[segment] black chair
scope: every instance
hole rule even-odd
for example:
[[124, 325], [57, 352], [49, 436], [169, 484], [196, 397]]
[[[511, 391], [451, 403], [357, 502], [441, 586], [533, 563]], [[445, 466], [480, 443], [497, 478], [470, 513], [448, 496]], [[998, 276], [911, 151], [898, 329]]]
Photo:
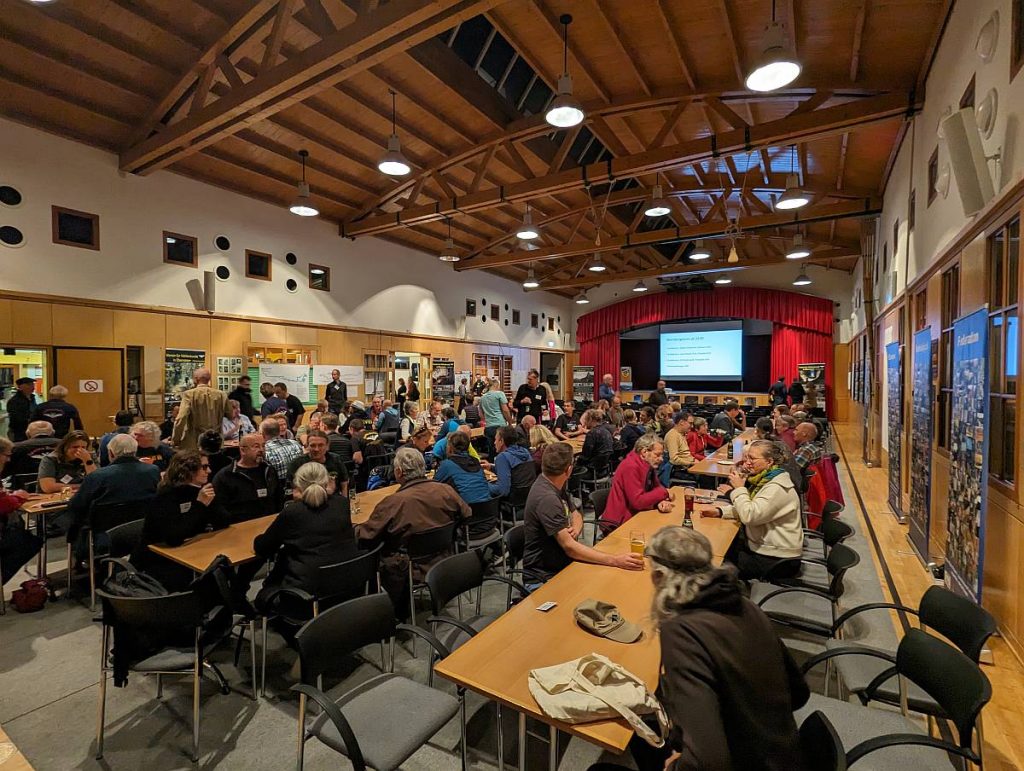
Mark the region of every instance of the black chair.
[[607, 523], [603, 520], [603, 514], [607, 506], [607, 502], [611, 487], [594, 490], [590, 496], [590, 501], [594, 508], [594, 516], [589, 518], [584, 517], [584, 524], [591, 524], [593, 527], [593, 536], [591, 545], [595, 545], [597, 541], [600, 528], [602, 524], [613, 524]]
[[807, 771], [846, 771], [847, 767], [846, 757], [842, 743], [834, 727], [822, 712], [816, 711], [808, 716], [799, 727], [799, 739]]
[[513, 526], [523, 521], [526, 502], [531, 486], [519, 487], [512, 486], [507, 496], [500, 499], [499, 509], [501, 516], [501, 526], [504, 533], [506, 525]]
[[582, 506], [586, 495], [600, 488], [610, 486], [611, 480], [610, 453], [598, 453], [588, 463], [575, 466], [568, 482], [570, 491], [575, 492], [580, 499]]
[[[99, 589], [98, 594], [102, 603], [102, 630], [96, 759], [102, 758], [104, 746], [105, 703], [107, 676], [113, 669], [111, 644], [117, 627], [116, 636], [137, 634], [148, 640], [170, 640], [168, 644], [156, 651], [144, 650], [138, 658], [129, 656], [127, 671], [157, 676], [157, 698], [162, 698], [162, 676], [167, 675], [192, 676], [192, 705], [193, 737], [192, 760], [197, 763], [199, 754], [200, 710], [200, 686], [207, 657], [226, 636], [230, 629], [229, 623], [222, 629], [214, 629], [212, 625], [224, 610], [220, 606], [209, 610], [209, 603], [195, 590], [148, 598], [130, 598], [113, 596]], [[120, 655], [127, 655], [131, 645], [120, 639], [115, 642]], [[223, 693], [227, 687], [218, 671], [217, 676]]]
[[[523, 563], [525, 548], [525, 525], [519, 524], [506, 531], [503, 537], [504, 543], [504, 550], [506, 562], [505, 577], [510, 578], [517, 575], [523, 578], [520, 585], [524, 587], [520, 596], [526, 597], [525, 584], [531, 581], [531, 574], [524, 568], [519, 566]], [[512, 593], [513, 585], [509, 583], [506, 607], [510, 608], [512, 604]]]
[[[301, 683], [291, 689], [299, 693], [297, 769], [303, 768], [305, 742], [314, 737], [330, 748], [348, 757], [355, 771], [371, 768], [381, 771], [392, 771], [400, 766], [452, 718], [461, 712], [462, 738], [461, 742], [462, 768], [467, 770], [465, 706], [465, 691], [459, 687], [457, 699], [410, 679], [394, 674], [394, 638], [398, 629], [423, 638], [441, 658], [448, 655], [447, 649], [430, 633], [417, 627], [396, 623], [393, 606], [387, 594], [376, 594], [344, 602], [324, 612], [304, 625], [294, 639], [299, 653]], [[362, 648], [389, 640], [392, 653], [387, 671], [364, 682], [334, 700], [316, 686], [322, 676], [338, 670], [345, 658]], [[323, 711], [306, 730], [306, 704], [311, 698]]]
[[[895, 655], [880, 650], [870, 653], [888, 664], [885, 676], [913, 682], [938, 704], [953, 725], [956, 734], [954, 743], [934, 737], [922, 730], [918, 722], [907, 718], [907, 703], [904, 688], [900, 712], [872, 708], [812, 693], [807, 704], [795, 713], [797, 720], [819, 710], [834, 727], [844, 747], [853, 747], [846, 754], [847, 765], [864, 769], [913, 769], [917, 771], [955, 768], [948, 755], [955, 755], [981, 767], [982, 762], [979, 720], [983, 708], [991, 698], [991, 685], [979, 666], [960, 651], [937, 638], [912, 628], [903, 638]], [[802, 668], [804, 672], [822, 661], [845, 655], [839, 650], [827, 652], [808, 661]], [[860, 650], [857, 655], [867, 655], [865, 650]]]
[[486, 501], [469, 504], [473, 515], [468, 519], [462, 521], [459, 526], [460, 534], [460, 546], [466, 550], [480, 550], [502, 541], [502, 534], [498, 527], [500, 499], [493, 498]]
[[854, 534], [854, 528], [834, 517], [830, 517], [822, 520], [821, 526], [819, 530], [804, 529], [804, 558], [827, 558], [830, 549], [838, 543], [842, 543]]
[[[404, 544], [403, 551], [408, 557], [408, 576], [410, 611], [410, 624], [416, 626], [415, 597], [416, 590], [426, 588], [426, 583], [414, 581], [413, 570], [414, 563], [432, 558], [442, 554], [447, 554], [451, 552], [454, 545], [457, 525], [454, 521], [444, 525], [410, 535]], [[413, 638], [413, 655], [415, 655], [415, 638]]]
[[110, 556], [126, 556], [130, 551], [119, 554], [110, 554], [107, 549], [101, 549], [102, 553], [97, 553], [96, 535], [107, 533], [113, 528], [140, 520], [140, 514], [144, 513], [147, 503], [146, 499], [126, 502], [93, 505], [89, 512], [88, 522], [80, 527], [71, 526], [67, 535], [67, 551], [68, 595], [72, 589], [75, 561], [74, 548], [76, 540], [80, 537], [86, 538], [88, 547], [88, 573], [90, 589], [90, 610], [95, 610], [96, 602], [96, 581], [95, 562], [99, 557]]

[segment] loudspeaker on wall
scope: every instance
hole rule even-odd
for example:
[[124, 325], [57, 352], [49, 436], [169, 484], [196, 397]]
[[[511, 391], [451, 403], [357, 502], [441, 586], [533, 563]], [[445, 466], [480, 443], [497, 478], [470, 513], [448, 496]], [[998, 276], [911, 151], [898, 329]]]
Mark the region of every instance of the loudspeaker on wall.
[[951, 167], [956, 183], [965, 216], [971, 216], [981, 209], [994, 197], [995, 193], [973, 108], [968, 107], [955, 112], [942, 122], [943, 131], [949, 154]]
[[216, 277], [214, 271], [204, 271], [204, 285], [203, 289], [205, 310], [212, 314], [215, 310], [216, 304], [215, 300], [216, 290]]

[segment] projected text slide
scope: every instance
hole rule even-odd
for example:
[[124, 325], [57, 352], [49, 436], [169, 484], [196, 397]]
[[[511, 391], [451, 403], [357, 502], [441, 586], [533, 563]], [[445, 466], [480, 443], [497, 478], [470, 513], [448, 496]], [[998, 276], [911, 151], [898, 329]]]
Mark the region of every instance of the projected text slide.
[[662, 378], [673, 379], [742, 379], [742, 330], [735, 329], [704, 331], [663, 333], [660, 338], [660, 370]]

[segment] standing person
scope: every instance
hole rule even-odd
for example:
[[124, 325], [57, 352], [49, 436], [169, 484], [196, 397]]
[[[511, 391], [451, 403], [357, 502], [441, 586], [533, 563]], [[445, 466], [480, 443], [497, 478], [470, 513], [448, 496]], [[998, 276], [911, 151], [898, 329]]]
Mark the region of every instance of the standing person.
[[615, 397], [616, 393], [613, 383], [613, 377], [609, 372], [603, 375], [601, 384], [599, 385], [598, 400], [605, 400], [610, 404]]
[[227, 414], [227, 394], [210, 386], [212, 375], [208, 368], [203, 367], [194, 371], [193, 376], [194, 388], [182, 392], [179, 412], [172, 435], [172, 441], [178, 449], [196, 449], [198, 445], [198, 436], [208, 430], [220, 432], [222, 420]]
[[256, 412], [253, 403], [251, 387], [251, 378], [247, 375], [243, 375], [238, 378], [236, 387], [228, 394], [228, 399], [238, 402], [240, 414], [251, 420], [255, 416]]
[[416, 380], [410, 377], [408, 390], [406, 395], [408, 400], [419, 403], [420, 399], [420, 394]]
[[770, 388], [768, 394], [771, 399], [772, 406], [786, 403], [789, 392], [785, 382], [785, 377], [780, 375], [777, 380]]
[[480, 407], [485, 425], [484, 434], [487, 440], [489, 456], [493, 459], [495, 454], [494, 449], [494, 438], [498, 430], [502, 427], [508, 425], [513, 422], [506, 395], [501, 389], [499, 379], [491, 378], [489, 382], [489, 390], [480, 397]]
[[404, 407], [407, 397], [407, 387], [404, 378], [400, 377], [398, 380], [398, 386], [396, 390], [396, 400], [399, 406], [399, 411], [403, 413]]
[[668, 396], [666, 390], [666, 383], [663, 379], [657, 381], [656, 389], [649, 394], [648, 404], [655, 408], [668, 403]]
[[305, 412], [305, 408], [301, 400], [296, 396], [289, 393], [287, 385], [283, 382], [279, 382], [274, 385], [276, 397], [284, 402], [284, 412], [286, 415], [289, 429], [293, 432], [301, 425]]
[[331, 374], [332, 380], [327, 385], [325, 391], [325, 397], [328, 403], [329, 411], [337, 415], [341, 413], [343, 405], [347, 400], [347, 385], [341, 378], [339, 369], [332, 369]]
[[789, 394], [792, 404], [798, 404], [804, 402], [806, 396], [806, 392], [801, 380], [798, 376], [793, 378], [792, 382], [789, 389]]
[[461, 413], [465, 405], [468, 391], [468, 382], [467, 378], [462, 378], [458, 387], [458, 391], [457, 393], [458, 397], [455, 409], [456, 414]]
[[6, 409], [8, 413], [10, 438], [15, 442], [23, 441], [27, 438], [26, 433], [28, 425], [37, 406], [34, 390], [35, 386], [35, 379], [28, 377], [22, 377], [15, 381], [16, 390], [8, 400], [6, 404]]
[[539, 372], [535, 369], [530, 369], [527, 374], [527, 382], [520, 386], [514, 398], [514, 404], [517, 415], [517, 422], [521, 423], [527, 415], [531, 415], [536, 421], [540, 422], [543, 405], [547, 400], [547, 393], [540, 383]]
[[58, 384], [53, 386], [49, 391], [49, 399], [36, 407], [32, 415], [32, 420], [46, 420], [54, 426], [54, 430], [56, 438], [64, 438], [72, 429], [83, 432], [84, 428], [78, 409], [66, 401], [68, 390], [63, 386]]

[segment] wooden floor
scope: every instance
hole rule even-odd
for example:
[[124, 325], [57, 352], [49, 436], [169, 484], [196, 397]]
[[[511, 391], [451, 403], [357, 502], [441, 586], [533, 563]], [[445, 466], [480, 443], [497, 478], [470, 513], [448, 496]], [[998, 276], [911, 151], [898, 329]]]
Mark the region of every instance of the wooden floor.
[[[846, 515], [856, 513], [864, 527], [859, 503], [854, 492], [854, 483], [859, 491], [882, 553], [876, 553], [875, 563], [884, 592], [890, 600], [894, 599], [883, 570], [883, 559], [889, 570], [899, 601], [910, 607], [916, 607], [921, 596], [931, 584], [931, 579], [907, 541], [907, 527], [898, 523], [887, 505], [888, 478], [885, 469], [867, 468], [861, 460], [861, 427], [850, 424], [839, 424], [835, 428], [835, 451], [846, 457], [841, 465], [845, 488], [851, 493], [846, 502]], [[993, 638], [990, 643], [995, 665], [985, 665], [984, 670], [993, 685], [993, 698], [982, 714], [985, 741], [984, 758], [986, 771], [1024, 771], [1024, 667], [1001, 638]], [[894, 613], [893, 622], [898, 635], [902, 635], [902, 627]]]

